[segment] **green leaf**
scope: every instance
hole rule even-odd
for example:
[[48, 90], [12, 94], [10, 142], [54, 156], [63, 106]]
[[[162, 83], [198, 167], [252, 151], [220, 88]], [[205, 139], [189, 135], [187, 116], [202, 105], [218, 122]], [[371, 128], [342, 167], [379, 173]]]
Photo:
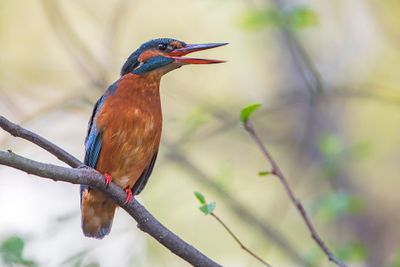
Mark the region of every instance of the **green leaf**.
[[318, 202], [318, 206], [317, 208], [319, 215], [323, 217], [325, 220], [330, 221], [336, 219], [340, 216], [347, 214], [355, 214], [362, 210], [363, 205], [362, 200], [355, 196], [350, 195], [344, 192], [333, 193], [328, 195]]
[[338, 136], [331, 134], [326, 134], [319, 138], [318, 142], [318, 146], [320, 151], [322, 155], [328, 159], [333, 159], [341, 155], [344, 150], [344, 146], [343, 142]]
[[287, 17], [288, 23], [291, 28], [295, 30], [307, 28], [315, 26], [317, 26], [319, 22], [319, 20], [318, 16], [315, 11], [314, 11], [310, 8], [306, 6], [297, 6], [288, 12]]
[[244, 28], [250, 30], [261, 30], [270, 27], [282, 26], [294, 30], [298, 30], [315, 26], [317, 26], [319, 22], [319, 18], [317, 13], [314, 10], [307, 6], [302, 5], [298, 5], [288, 10], [279, 10], [275, 8], [257, 9], [253, 9], [246, 11], [240, 20], [240, 25]]
[[17, 236], [12, 236], [2, 242], [0, 249], [0, 251], [3, 261], [7, 264], [9, 264], [18, 262], [22, 259], [22, 255], [24, 246], [24, 240]]
[[216, 202], [210, 202], [212, 203], [205, 204], [198, 208], [206, 215], [210, 214], [214, 211], [216, 207]]
[[201, 193], [196, 191], [195, 193], [194, 191], [194, 194], [197, 199], [200, 203], [201, 204], [203, 205], [207, 203], [206, 202], [205, 197]]
[[17, 236], [12, 236], [4, 240], [0, 246], [0, 258], [6, 265], [13, 266], [15, 265], [32, 267], [37, 266], [35, 262], [30, 260], [25, 259], [23, 256], [23, 251], [25, 243], [23, 239]]
[[269, 171], [261, 171], [257, 174], [260, 176], [266, 176], [271, 174], [271, 172]]
[[247, 106], [242, 109], [240, 115], [240, 119], [242, 123], [246, 123], [249, 119], [253, 112], [255, 112], [259, 107], [260, 109], [261, 105], [260, 103], [255, 103]]
[[199, 192], [194, 192], [195, 196], [202, 205], [199, 207], [200, 211], [201, 211], [206, 215], [210, 214], [211, 213], [215, 210], [216, 206], [216, 202], [207, 203], [205, 197]]
[[363, 244], [359, 243], [352, 243], [337, 249], [337, 256], [342, 260], [348, 262], [360, 262], [366, 259], [368, 255], [367, 249], [366, 248]]
[[244, 28], [248, 30], [257, 30], [262, 29], [266, 27], [275, 26], [279, 24], [280, 20], [280, 14], [278, 10], [269, 8], [268, 9], [264, 9], [260, 10], [254, 9], [249, 10], [241, 17], [240, 21], [240, 25]]

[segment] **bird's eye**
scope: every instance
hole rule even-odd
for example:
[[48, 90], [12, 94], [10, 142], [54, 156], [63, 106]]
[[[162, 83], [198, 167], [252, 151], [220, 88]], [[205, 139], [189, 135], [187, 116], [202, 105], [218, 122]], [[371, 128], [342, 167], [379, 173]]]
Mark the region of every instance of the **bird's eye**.
[[159, 43], [158, 48], [160, 51], [165, 51], [167, 49], [167, 45], [165, 44], [160, 44]]

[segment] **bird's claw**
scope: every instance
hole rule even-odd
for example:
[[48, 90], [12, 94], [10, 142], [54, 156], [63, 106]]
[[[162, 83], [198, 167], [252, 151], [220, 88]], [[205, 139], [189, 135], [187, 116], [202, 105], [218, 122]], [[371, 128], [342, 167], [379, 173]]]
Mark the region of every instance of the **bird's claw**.
[[104, 173], [105, 180], [106, 186], [107, 187], [108, 187], [112, 180], [112, 176], [110, 174], [106, 173]]
[[133, 198], [132, 191], [129, 187], [127, 187], [123, 190], [125, 191], [127, 195], [125, 200], [124, 205], [129, 203], [132, 199]]

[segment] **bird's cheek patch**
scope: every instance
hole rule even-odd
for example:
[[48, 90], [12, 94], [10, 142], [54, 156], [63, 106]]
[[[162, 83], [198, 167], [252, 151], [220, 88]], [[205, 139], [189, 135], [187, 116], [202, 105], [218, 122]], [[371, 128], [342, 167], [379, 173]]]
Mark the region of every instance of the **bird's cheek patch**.
[[141, 53], [142, 54], [138, 57], [138, 61], [140, 62], [144, 62], [153, 57], [161, 55], [161, 56], [164, 54], [159, 51], [155, 49], [149, 49], [151, 50], [147, 50]]

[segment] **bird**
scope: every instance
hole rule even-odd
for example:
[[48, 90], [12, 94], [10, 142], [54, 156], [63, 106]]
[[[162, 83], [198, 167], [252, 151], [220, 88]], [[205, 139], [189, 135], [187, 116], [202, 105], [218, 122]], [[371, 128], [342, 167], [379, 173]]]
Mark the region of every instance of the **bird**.
[[[146, 42], [130, 55], [122, 67], [119, 79], [112, 83], [96, 102], [91, 115], [85, 140], [85, 148], [84, 165], [95, 169], [103, 175], [107, 186], [112, 182], [122, 188], [126, 193], [125, 204], [129, 203], [134, 195], [138, 195], [144, 188], [154, 168], [160, 143], [162, 127], [162, 114], [159, 89], [161, 77], [167, 73], [184, 65], [195, 64], [213, 64], [226, 62], [222, 60], [183, 57], [189, 53], [219, 47], [228, 43], [189, 44], [172, 38], [158, 38]], [[82, 229], [85, 236], [100, 239], [110, 233], [117, 204], [103, 193], [86, 185], [81, 185], [80, 192], [81, 222]]]

